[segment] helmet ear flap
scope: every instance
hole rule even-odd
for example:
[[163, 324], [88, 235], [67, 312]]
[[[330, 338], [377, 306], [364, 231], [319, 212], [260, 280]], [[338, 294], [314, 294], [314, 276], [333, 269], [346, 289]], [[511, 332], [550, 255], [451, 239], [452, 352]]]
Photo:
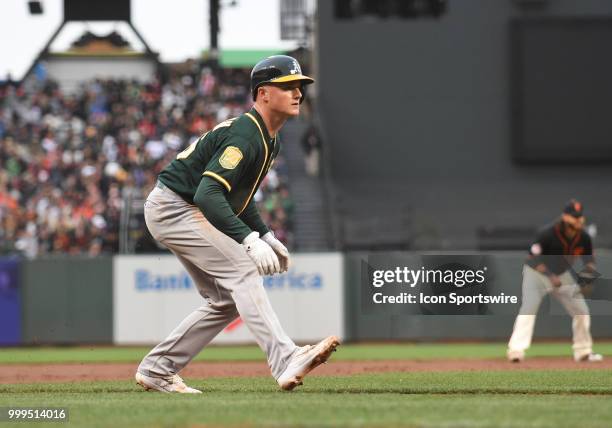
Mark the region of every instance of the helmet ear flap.
[[259, 84], [253, 89], [252, 96], [254, 102], [255, 102], [257, 98], [257, 95], [259, 90], [263, 85], [264, 84]]
[[259, 85], [255, 87], [254, 87], [252, 91], [252, 98], [255, 103], [256, 100], [259, 87]]

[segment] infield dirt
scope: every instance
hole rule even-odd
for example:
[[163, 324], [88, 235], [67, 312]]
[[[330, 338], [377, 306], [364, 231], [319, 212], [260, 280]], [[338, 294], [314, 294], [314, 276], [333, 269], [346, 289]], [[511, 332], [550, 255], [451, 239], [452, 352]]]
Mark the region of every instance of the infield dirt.
[[[520, 363], [511, 363], [501, 359], [476, 359], [418, 360], [345, 361], [331, 362], [321, 366], [308, 376], [326, 376], [392, 372], [434, 372], [457, 371], [500, 371], [541, 370], [612, 369], [612, 358], [598, 363], [576, 363], [570, 358], [532, 358]], [[136, 363], [72, 363], [68, 364], [13, 364], [0, 366], [0, 382], [4, 384], [50, 382], [75, 382], [132, 379], [137, 366]], [[189, 378], [269, 376], [269, 370], [264, 362], [192, 362], [180, 375]]]

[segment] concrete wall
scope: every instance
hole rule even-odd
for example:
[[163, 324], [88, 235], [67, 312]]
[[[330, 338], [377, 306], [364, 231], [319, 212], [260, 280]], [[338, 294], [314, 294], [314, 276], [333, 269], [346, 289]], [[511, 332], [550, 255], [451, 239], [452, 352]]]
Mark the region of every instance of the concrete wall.
[[[604, 246], [612, 244], [612, 206], [607, 202], [612, 186], [612, 169], [607, 165], [520, 166], [512, 162], [510, 104], [511, 100], [510, 21], [525, 14], [511, 1], [469, 0], [448, 2], [448, 13], [439, 19], [337, 20], [333, 19], [333, 1], [319, 1], [318, 42], [318, 94], [326, 147], [331, 158], [331, 171], [340, 194], [339, 207], [349, 223], [365, 211], [369, 216], [394, 219], [398, 212], [409, 212], [416, 236], [412, 248], [476, 248], [475, 230], [480, 226], [540, 226], [559, 214], [565, 200], [574, 197], [582, 198], [591, 221], [598, 223]], [[539, 17], [597, 16], [612, 17], [612, 2], [559, 0], [546, 2], [543, 11], [528, 14]]]

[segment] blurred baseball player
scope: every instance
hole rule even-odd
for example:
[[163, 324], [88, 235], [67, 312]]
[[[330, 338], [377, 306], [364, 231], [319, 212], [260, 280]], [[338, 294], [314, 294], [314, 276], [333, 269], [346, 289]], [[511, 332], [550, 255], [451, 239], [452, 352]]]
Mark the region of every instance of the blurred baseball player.
[[[585, 220], [582, 203], [571, 199], [564, 209], [560, 219], [552, 225], [544, 228], [530, 248], [530, 254], [523, 269], [522, 298], [522, 305], [515, 322], [513, 332], [508, 345], [507, 358], [514, 363], [522, 361], [531, 343], [536, 316], [542, 298], [549, 293], [556, 297], [573, 318], [573, 351], [575, 361], [597, 362], [603, 359], [602, 355], [592, 353], [592, 338], [590, 332], [590, 314], [579, 284], [584, 284], [596, 278], [597, 274], [590, 236], [582, 230]], [[577, 275], [572, 268], [577, 258], [582, 258], [584, 269]]]
[[288, 250], [263, 223], [252, 198], [280, 150], [277, 134], [286, 120], [299, 114], [305, 86], [314, 80], [302, 74], [300, 66], [293, 57], [279, 55], [267, 58], [256, 64], [251, 73], [251, 85], [254, 107], [247, 113], [218, 125], [184, 150], [160, 173], [157, 185], [147, 198], [145, 205], [145, 219], [152, 236], [175, 254], [192, 278], [206, 303], [190, 315], [142, 360], [134, 377], [143, 388], [164, 392], [201, 393], [185, 384], [178, 373], [226, 326], [240, 315], [265, 353], [272, 374], [282, 389], [292, 391], [309, 371], [326, 361], [339, 344], [338, 337], [331, 336], [313, 346], [298, 347], [283, 330], [264, 290], [262, 276], [288, 271], [290, 260]]

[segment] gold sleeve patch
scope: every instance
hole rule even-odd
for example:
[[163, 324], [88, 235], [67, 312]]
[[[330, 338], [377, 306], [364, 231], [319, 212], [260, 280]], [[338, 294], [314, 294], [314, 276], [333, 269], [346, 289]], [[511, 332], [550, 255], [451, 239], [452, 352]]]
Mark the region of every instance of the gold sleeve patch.
[[243, 155], [239, 148], [234, 146], [230, 146], [225, 149], [223, 153], [219, 159], [219, 162], [222, 167], [226, 169], [234, 169], [239, 163], [242, 159]]

